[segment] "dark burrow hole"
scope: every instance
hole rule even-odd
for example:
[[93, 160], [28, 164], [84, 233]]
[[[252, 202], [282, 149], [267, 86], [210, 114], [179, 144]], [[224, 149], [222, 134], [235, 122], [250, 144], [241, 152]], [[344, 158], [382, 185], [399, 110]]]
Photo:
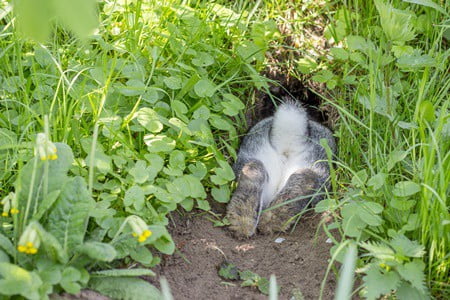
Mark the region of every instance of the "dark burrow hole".
[[303, 105], [312, 119], [320, 123], [325, 124], [328, 122], [328, 117], [327, 113], [320, 109], [323, 100], [316, 94], [311, 91], [303, 82], [296, 78], [279, 74], [275, 75], [264, 74], [272, 81], [269, 85], [269, 90], [267, 94], [261, 91], [256, 94], [257, 99], [254, 105], [248, 109], [246, 117], [247, 123], [249, 129], [262, 119], [272, 116], [276, 109], [276, 105], [279, 105], [284, 97], [290, 97], [299, 102]]

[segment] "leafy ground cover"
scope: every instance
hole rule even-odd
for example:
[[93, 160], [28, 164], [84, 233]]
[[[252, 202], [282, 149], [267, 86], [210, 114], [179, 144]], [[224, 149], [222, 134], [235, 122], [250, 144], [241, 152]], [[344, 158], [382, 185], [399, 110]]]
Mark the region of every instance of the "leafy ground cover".
[[[101, 290], [114, 286], [131, 297], [138, 291], [158, 295], [157, 289], [135, 276], [152, 274], [150, 268], [159, 263], [160, 253], [173, 254], [175, 245], [166, 227], [170, 213], [178, 208], [210, 210], [207, 194], [215, 201], [226, 204], [231, 193], [234, 176], [230, 167], [246, 124], [243, 111], [254, 103], [256, 90], [268, 91], [268, 80], [259, 74], [265, 69], [304, 82], [322, 97], [339, 143], [330, 195], [315, 208], [315, 212], [327, 212], [335, 218], [333, 223], [324, 225], [325, 230], [340, 232], [329, 236], [335, 245], [331, 253], [331, 259], [341, 261], [348, 251], [347, 261], [356, 262], [356, 273], [362, 276], [363, 286], [357, 289], [361, 296], [371, 300], [387, 294], [400, 299], [450, 297], [450, 233], [449, 196], [450, 169], [449, 58], [449, 3], [424, 0], [392, 1], [349, 1], [344, 4], [324, 1], [221, 1], [213, 3], [206, 1], [99, 1], [98, 29], [88, 41], [75, 38], [95, 26], [96, 20], [89, 9], [90, 1], [84, 0], [68, 14], [70, 1], [18, 2], [17, 21], [8, 1], [0, 1], [0, 196], [3, 206], [0, 231], [0, 293], [5, 296], [20, 295], [32, 299], [42, 299], [52, 292], [74, 293], [87, 286]], [[31, 21], [46, 4], [60, 19], [41, 30]], [[21, 31], [46, 41], [42, 44], [24, 39], [16, 29], [18, 20]], [[118, 267], [135, 261], [145, 268], [131, 270]]]

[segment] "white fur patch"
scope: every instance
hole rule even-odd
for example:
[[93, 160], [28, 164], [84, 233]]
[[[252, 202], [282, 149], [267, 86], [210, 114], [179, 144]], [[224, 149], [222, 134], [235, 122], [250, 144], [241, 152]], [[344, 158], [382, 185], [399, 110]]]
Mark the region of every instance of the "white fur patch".
[[261, 147], [255, 157], [263, 163], [269, 175], [268, 181], [265, 185], [262, 193], [261, 202], [263, 208], [269, 206], [276, 196], [282, 189], [291, 175], [298, 170], [302, 168], [310, 167], [307, 157], [310, 147], [307, 141], [307, 136], [308, 117], [304, 109], [292, 104], [284, 104], [279, 107], [274, 116], [271, 132], [271, 143], [268, 141]]

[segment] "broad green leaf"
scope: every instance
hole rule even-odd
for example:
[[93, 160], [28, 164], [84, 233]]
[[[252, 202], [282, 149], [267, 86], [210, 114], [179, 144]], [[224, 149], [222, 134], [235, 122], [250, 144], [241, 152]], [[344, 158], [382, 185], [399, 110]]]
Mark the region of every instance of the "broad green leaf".
[[230, 198], [230, 190], [229, 185], [222, 185], [218, 188], [214, 187], [211, 189], [211, 194], [216, 201], [221, 203], [225, 203], [229, 202]]
[[60, 190], [56, 190], [49, 193], [45, 196], [43, 198], [38, 207], [37, 213], [33, 215], [33, 219], [35, 220], [39, 220], [50, 208], [58, 198], [60, 194]]
[[427, 67], [432, 67], [436, 65], [436, 62], [434, 58], [428, 55], [423, 55], [413, 54], [411, 55], [404, 55], [398, 58], [397, 63], [398, 67], [401, 69], [406, 71], [419, 69]]
[[421, 188], [420, 185], [414, 182], [410, 181], [403, 181], [395, 184], [393, 191], [393, 194], [398, 197], [406, 197], [411, 196], [419, 192], [420, 192]]
[[408, 11], [396, 9], [390, 4], [384, 2], [380, 0], [375, 0], [375, 5], [380, 15], [381, 25], [385, 34], [388, 39], [395, 44], [402, 44], [415, 38], [414, 28], [412, 22], [414, 17], [414, 14]]
[[397, 271], [398, 271], [401, 277], [410, 282], [412, 286], [420, 291], [420, 292], [425, 293], [427, 289], [425, 285], [425, 276], [424, 271], [425, 267], [425, 263], [418, 259], [406, 263], [397, 267]]
[[412, 286], [408, 283], [406, 282], [402, 282], [398, 288], [395, 295], [400, 300], [428, 300], [431, 298], [426, 295], [422, 293], [417, 289]]
[[149, 173], [149, 181], [153, 181], [156, 177], [159, 172], [160, 171], [161, 171], [164, 165], [164, 161], [162, 157], [157, 154], [154, 153], [144, 154], [145, 159], [149, 162], [150, 165], [148, 169]]
[[153, 260], [153, 255], [151, 251], [148, 248], [140, 246], [141, 247], [136, 247], [136, 248], [130, 251], [130, 257], [135, 261], [145, 266], [149, 266]]
[[[31, 198], [30, 207], [31, 208], [37, 207], [37, 203], [41, 203], [43, 200], [43, 195], [45, 180], [45, 167], [48, 163], [48, 179], [47, 181], [48, 185], [47, 192], [52, 193], [53, 191], [60, 190], [67, 180], [67, 173], [73, 161], [73, 153], [68, 145], [61, 143], [55, 143], [58, 157], [56, 160], [46, 161], [42, 161], [36, 158], [31, 159], [20, 171], [19, 177], [16, 181], [15, 186], [17, 192], [18, 206], [19, 211], [25, 213], [29, 196]], [[34, 182], [32, 185], [33, 172], [35, 172]], [[36, 170], [33, 169], [36, 162]]]
[[0, 234], [0, 248], [4, 249], [10, 256], [14, 257], [16, 252], [14, 246], [10, 240], [10, 239], [1, 233]]
[[69, 266], [63, 270], [60, 284], [63, 289], [67, 292], [73, 294], [80, 292], [81, 288], [81, 286], [78, 281], [80, 281], [82, 276], [81, 277], [81, 273], [78, 269]]
[[66, 264], [68, 260], [68, 251], [63, 248], [62, 243], [53, 235], [45, 230], [40, 224], [36, 222], [34, 226], [35, 226], [41, 239], [42, 245], [41, 247], [44, 249], [48, 257], [54, 261], [59, 263]]
[[363, 187], [365, 184], [368, 178], [368, 175], [366, 170], [361, 170], [354, 174], [354, 175], [351, 182], [352, 182], [353, 185], [357, 187]]
[[42, 281], [38, 275], [34, 272], [30, 272], [16, 265], [5, 262], [0, 262], [0, 293], [7, 296], [20, 295], [28, 299], [39, 300], [40, 298], [38, 291], [42, 284]]
[[176, 76], [170, 76], [172, 77], [167, 77], [164, 79], [164, 83], [168, 88], [173, 90], [177, 90], [182, 88], [182, 80], [180, 77]]
[[78, 176], [69, 180], [62, 188], [60, 196], [48, 216], [46, 229], [63, 245], [63, 248], [70, 253], [74, 251], [75, 247], [83, 243], [85, 232], [85, 225], [88, 219], [90, 211], [94, 206], [94, 202], [87, 189], [87, 186], [82, 177]]
[[324, 199], [317, 203], [317, 204], [314, 208], [315, 212], [317, 213], [321, 213], [327, 211], [332, 211], [336, 210], [337, 206], [336, 200], [332, 199]]
[[191, 60], [192, 64], [196, 66], [203, 67], [209, 66], [213, 64], [215, 60], [214, 59], [211, 55], [205, 52], [198, 52], [197, 56]]
[[357, 51], [358, 50], [363, 52], [365, 53], [368, 51], [366, 50], [370, 48], [370, 45], [364, 37], [358, 36], [349, 35], [346, 40], [349, 50], [353, 51]]
[[10, 256], [4, 252], [4, 251], [0, 249], [0, 263], [9, 263], [10, 261]]
[[387, 171], [390, 171], [396, 164], [397, 163], [405, 159], [409, 152], [400, 150], [395, 150], [389, 154], [389, 156], [387, 164]]
[[331, 48], [330, 51], [333, 57], [340, 60], [347, 60], [349, 58], [349, 54], [345, 49], [341, 48], [338, 48], [334, 47], [336, 48]]
[[215, 114], [214, 114], [210, 116], [209, 121], [212, 126], [218, 129], [222, 130], [229, 131], [233, 129], [233, 127], [225, 118]]
[[179, 118], [185, 122], [187, 122], [189, 121], [186, 115], [188, 113], [188, 109], [186, 105], [181, 101], [177, 100], [173, 100], [175, 101], [172, 101], [171, 106], [175, 113]]
[[134, 166], [134, 167], [129, 170], [129, 174], [133, 176], [135, 184], [136, 183], [141, 184], [145, 182], [149, 179], [150, 175], [150, 171], [151, 172], [149, 167], [147, 167], [146, 162], [142, 160], [138, 160]]
[[[101, 173], [106, 174], [112, 171], [112, 161], [111, 157], [105, 154], [102, 150], [98, 149], [96, 149], [94, 153], [93, 161], [94, 167], [96, 167]], [[89, 149], [89, 153], [85, 160], [86, 165], [90, 166], [92, 157]]]
[[125, 86], [121, 85], [118, 89], [121, 94], [125, 96], [130, 96], [130, 97], [143, 95], [146, 91], [146, 87], [145, 83], [140, 80], [135, 79], [131, 79], [127, 81]]
[[80, 253], [82, 253], [86, 255], [94, 260], [101, 261], [110, 262], [115, 259], [117, 253], [114, 247], [109, 244], [99, 242], [95, 241], [88, 241], [90, 242], [86, 242], [77, 249]]
[[416, 200], [410, 200], [404, 199], [394, 198], [389, 201], [390, 206], [398, 210], [405, 211], [407, 211], [411, 209], [416, 204]]
[[367, 226], [365, 222], [364, 223], [358, 215], [357, 214], [358, 205], [351, 203], [344, 206], [343, 207], [341, 212], [343, 217], [343, 224], [342, 222], [343, 229], [345, 234], [351, 237], [356, 237], [356, 238], [360, 237], [361, 234], [363, 229]]
[[153, 300], [158, 300], [162, 299], [159, 290], [145, 280], [137, 278], [123, 277], [102, 277], [100, 278], [92, 278], [89, 282], [89, 288], [99, 292], [102, 294], [112, 298], [113, 299], [142, 300], [142, 299]]
[[112, 269], [97, 271], [91, 273], [91, 277], [129, 277], [148, 276], [154, 276], [156, 275], [152, 270], [148, 269], [139, 268], [136, 268], [132, 269]]
[[188, 185], [190, 190], [190, 194], [189, 196], [196, 199], [203, 199], [207, 196], [204, 188], [200, 180], [196, 177], [192, 175], [185, 175], [182, 177], [184, 177]]
[[399, 253], [404, 256], [419, 258], [423, 257], [425, 254], [425, 248], [416, 241], [412, 241], [407, 238], [406, 236], [400, 234], [393, 238], [391, 242], [391, 246]]
[[211, 208], [209, 202], [207, 200], [203, 200], [197, 199], [197, 207], [205, 211], [207, 211], [211, 210]]
[[331, 80], [333, 79], [334, 75], [332, 71], [325, 69], [324, 69], [315, 74], [312, 78], [312, 80], [322, 83], [326, 83]]
[[229, 100], [221, 102], [222, 106], [224, 107], [223, 112], [225, 114], [229, 116], [234, 116], [238, 114], [239, 112], [245, 108], [245, 106], [240, 99], [235, 96], [231, 94], [224, 94], [223, 96], [224, 100]]
[[200, 97], [212, 97], [216, 90], [216, 87], [213, 82], [212, 82], [208, 79], [201, 79], [195, 84], [194, 89], [195, 93]]
[[380, 272], [380, 268], [374, 265], [372, 265], [369, 269], [364, 277], [363, 276], [364, 283], [367, 293], [365, 296], [368, 300], [374, 300], [379, 298], [379, 296], [391, 293], [394, 290], [399, 286], [401, 281], [399, 275], [395, 272], [392, 271], [383, 273]]
[[168, 152], [172, 151], [175, 147], [176, 143], [175, 140], [172, 139], [164, 135], [157, 135], [149, 134], [144, 136], [144, 142], [148, 147], [148, 151], [153, 153], [160, 152]]
[[185, 157], [184, 152], [177, 150], [175, 150], [171, 152], [169, 158], [169, 165], [173, 168], [181, 170], [181, 171], [185, 169]]
[[188, 167], [189, 171], [196, 177], [200, 179], [203, 179], [206, 175], [208, 171], [204, 163], [199, 161], [198, 161], [194, 164], [190, 164]]
[[378, 173], [370, 178], [367, 182], [367, 185], [373, 189], [374, 191], [378, 190], [386, 184], [386, 182], [387, 174], [383, 173]]
[[194, 119], [199, 119], [208, 120], [210, 116], [210, 112], [209, 108], [203, 105], [194, 111], [193, 116]]
[[159, 115], [154, 110], [150, 108], [144, 107], [139, 110], [136, 115], [137, 115], [137, 120], [144, 128], [153, 133], [157, 133], [161, 131], [163, 128], [163, 124], [161, 123]]
[[370, 209], [372, 208], [364, 202], [359, 205], [356, 213], [357, 213], [358, 217], [365, 223], [371, 226], [378, 226], [382, 224], [383, 223], [383, 219], [379, 216], [377, 214], [374, 210]]
[[150, 224], [149, 229], [153, 234], [147, 239], [148, 243], [154, 245], [156, 249], [165, 254], [171, 254], [173, 253], [175, 249], [175, 245], [172, 239], [172, 238], [165, 227], [160, 225], [151, 225]]
[[136, 185], [134, 185], [128, 189], [125, 194], [125, 196], [123, 202], [126, 207], [133, 205], [136, 210], [142, 210], [144, 206], [145, 202], [145, 195], [141, 187]]
[[229, 164], [225, 161], [221, 160], [218, 161], [220, 168], [215, 168], [214, 171], [217, 174], [211, 176], [211, 180], [214, 184], [221, 185], [226, 184], [230, 181], [234, 180], [235, 176], [233, 171]]
[[183, 208], [184, 209], [187, 211], [191, 211], [193, 209], [194, 205], [194, 200], [191, 198], [187, 198], [185, 199], [181, 202], [180, 203], [180, 204]]

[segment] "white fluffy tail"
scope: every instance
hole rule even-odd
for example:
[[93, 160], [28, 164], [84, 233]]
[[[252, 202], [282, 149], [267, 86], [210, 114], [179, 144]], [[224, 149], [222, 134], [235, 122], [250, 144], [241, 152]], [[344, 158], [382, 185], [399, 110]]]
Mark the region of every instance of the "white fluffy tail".
[[293, 103], [285, 103], [279, 106], [274, 116], [271, 134], [271, 143], [273, 147], [275, 147], [278, 153], [289, 157], [290, 154], [299, 150], [299, 143], [306, 139], [308, 122], [308, 116], [305, 109]]

